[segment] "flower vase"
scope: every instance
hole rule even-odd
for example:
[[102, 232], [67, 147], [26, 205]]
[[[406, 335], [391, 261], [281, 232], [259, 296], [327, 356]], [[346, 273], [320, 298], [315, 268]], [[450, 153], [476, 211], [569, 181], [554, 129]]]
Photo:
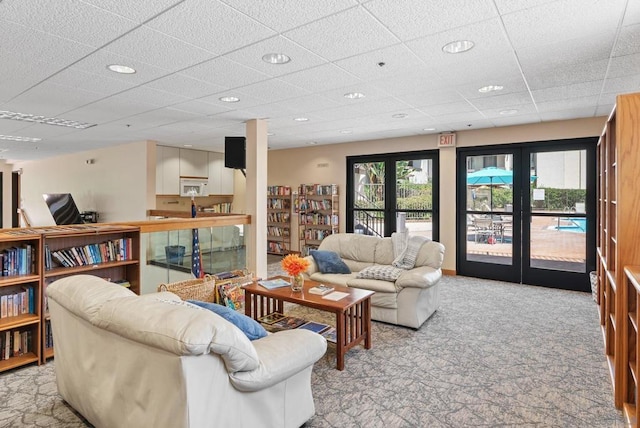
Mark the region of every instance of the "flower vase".
[[292, 291], [297, 292], [298, 292], [302, 291], [304, 283], [304, 277], [302, 273], [297, 274], [290, 277], [290, 282]]

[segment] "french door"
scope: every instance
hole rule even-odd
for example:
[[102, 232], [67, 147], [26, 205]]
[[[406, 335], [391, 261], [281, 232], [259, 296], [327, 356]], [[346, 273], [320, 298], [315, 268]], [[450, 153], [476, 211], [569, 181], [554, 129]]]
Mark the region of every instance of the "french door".
[[346, 231], [377, 236], [391, 236], [392, 231], [407, 230], [411, 233], [428, 237], [434, 240], [439, 240], [438, 213], [438, 192], [439, 188], [438, 151], [411, 152], [347, 157], [347, 193], [346, 197], [347, 207]]
[[589, 292], [589, 272], [595, 268], [595, 182], [596, 178], [595, 157], [596, 138], [577, 139], [463, 149], [458, 149], [457, 208], [457, 272], [462, 275]]

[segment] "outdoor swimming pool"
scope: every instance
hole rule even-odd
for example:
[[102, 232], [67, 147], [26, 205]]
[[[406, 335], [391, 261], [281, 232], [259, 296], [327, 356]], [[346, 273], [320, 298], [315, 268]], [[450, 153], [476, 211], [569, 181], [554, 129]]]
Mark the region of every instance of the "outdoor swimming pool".
[[558, 220], [564, 223], [568, 223], [570, 224], [559, 225], [554, 228], [558, 230], [579, 233], [586, 233], [586, 218], [582, 217], [577, 218], [561, 218]]

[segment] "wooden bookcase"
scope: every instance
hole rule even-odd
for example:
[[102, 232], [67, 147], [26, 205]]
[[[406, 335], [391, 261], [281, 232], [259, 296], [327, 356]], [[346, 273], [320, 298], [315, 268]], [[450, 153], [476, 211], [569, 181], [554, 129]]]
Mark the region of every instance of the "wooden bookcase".
[[[43, 303], [42, 310], [42, 363], [54, 355], [50, 332], [50, 322], [46, 294], [46, 286], [56, 280], [69, 275], [85, 274], [94, 275], [114, 281], [125, 280], [129, 282], [130, 290], [140, 295], [140, 233], [138, 227], [124, 226], [94, 225], [73, 225], [45, 228], [42, 232], [42, 244], [43, 250], [41, 254]], [[72, 266], [64, 266], [51, 255], [61, 251], [76, 258]], [[84, 251], [84, 257], [78, 253]], [[89, 258], [89, 254], [93, 254], [93, 259]]]
[[339, 220], [339, 214], [338, 207], [339, 201], [338, 186], [335, 184], [324, 185], [316, 184], [300, 184], [298, 192], [298, 199], [297, 203], [299, 219], [299, 229], [300, 249], [301, 255], [308, 255], [311, 249], [317, 249], [321, 241], [327, 236], [338, 232]]
[[0, 230], [0, 253], [2, 257], [0, 283], [0, 327], [0, 345], [4, 348], [0, 350], [0, 372], [32, 363], [39, 363], [41, 358], [41, 268], [40, 257], [42, 249], [40, 234], [25, 232], [18, 229], [14, 231], [8, 230]]
[[267, 192], [268, 196], [267, 201], [267, 251], [269, 254], [282, 255], [288, 254], [291, 250], [291, 217], [292, 201], [291, 188], [288, 186], [268, 186]]
[[605, 348], [612, 381], [615, 407], [622, 408], [630, 423], [635, 420], [637, 377], [635, 371], [636, 363], [631, 364], [636, 358], [637, 329], [629, 317], [635, 317], [635, 307], [630, 300], [636, 297], [627, 283], [628, 277], [625, 273], [625, 266], [640, 265], [640, 192], [637, 185], [640, 172], [640, 93], [617, 96], [616, 106], [607, 121], [598, 144], [598, 199], [597, 268], [599, 287], [598, 298]]

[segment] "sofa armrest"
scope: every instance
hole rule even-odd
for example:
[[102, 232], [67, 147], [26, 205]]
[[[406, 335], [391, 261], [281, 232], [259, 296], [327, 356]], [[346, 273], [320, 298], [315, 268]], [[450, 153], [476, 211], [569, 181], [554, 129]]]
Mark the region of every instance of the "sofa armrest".
[[395, 284], [397, 288], [401, 289], [407, 287], [428, 288], [436, 284], [442, 276], [442, 272], [441, 269], [435, 269], [429, 266], [420, 266], [403, 272], [396, 280]]
[[318, 334], [307, 330], [293, 329], [278, 332], [252, 342], [257, 351], [260, 362], [258, 369], [249, 371], [229, 373], [230, 381], [237, 390], [245, 392], [256, 391], [270, 387], [290, 377], [312, 365], [325, 354], [327, 346], [326, 338]]

